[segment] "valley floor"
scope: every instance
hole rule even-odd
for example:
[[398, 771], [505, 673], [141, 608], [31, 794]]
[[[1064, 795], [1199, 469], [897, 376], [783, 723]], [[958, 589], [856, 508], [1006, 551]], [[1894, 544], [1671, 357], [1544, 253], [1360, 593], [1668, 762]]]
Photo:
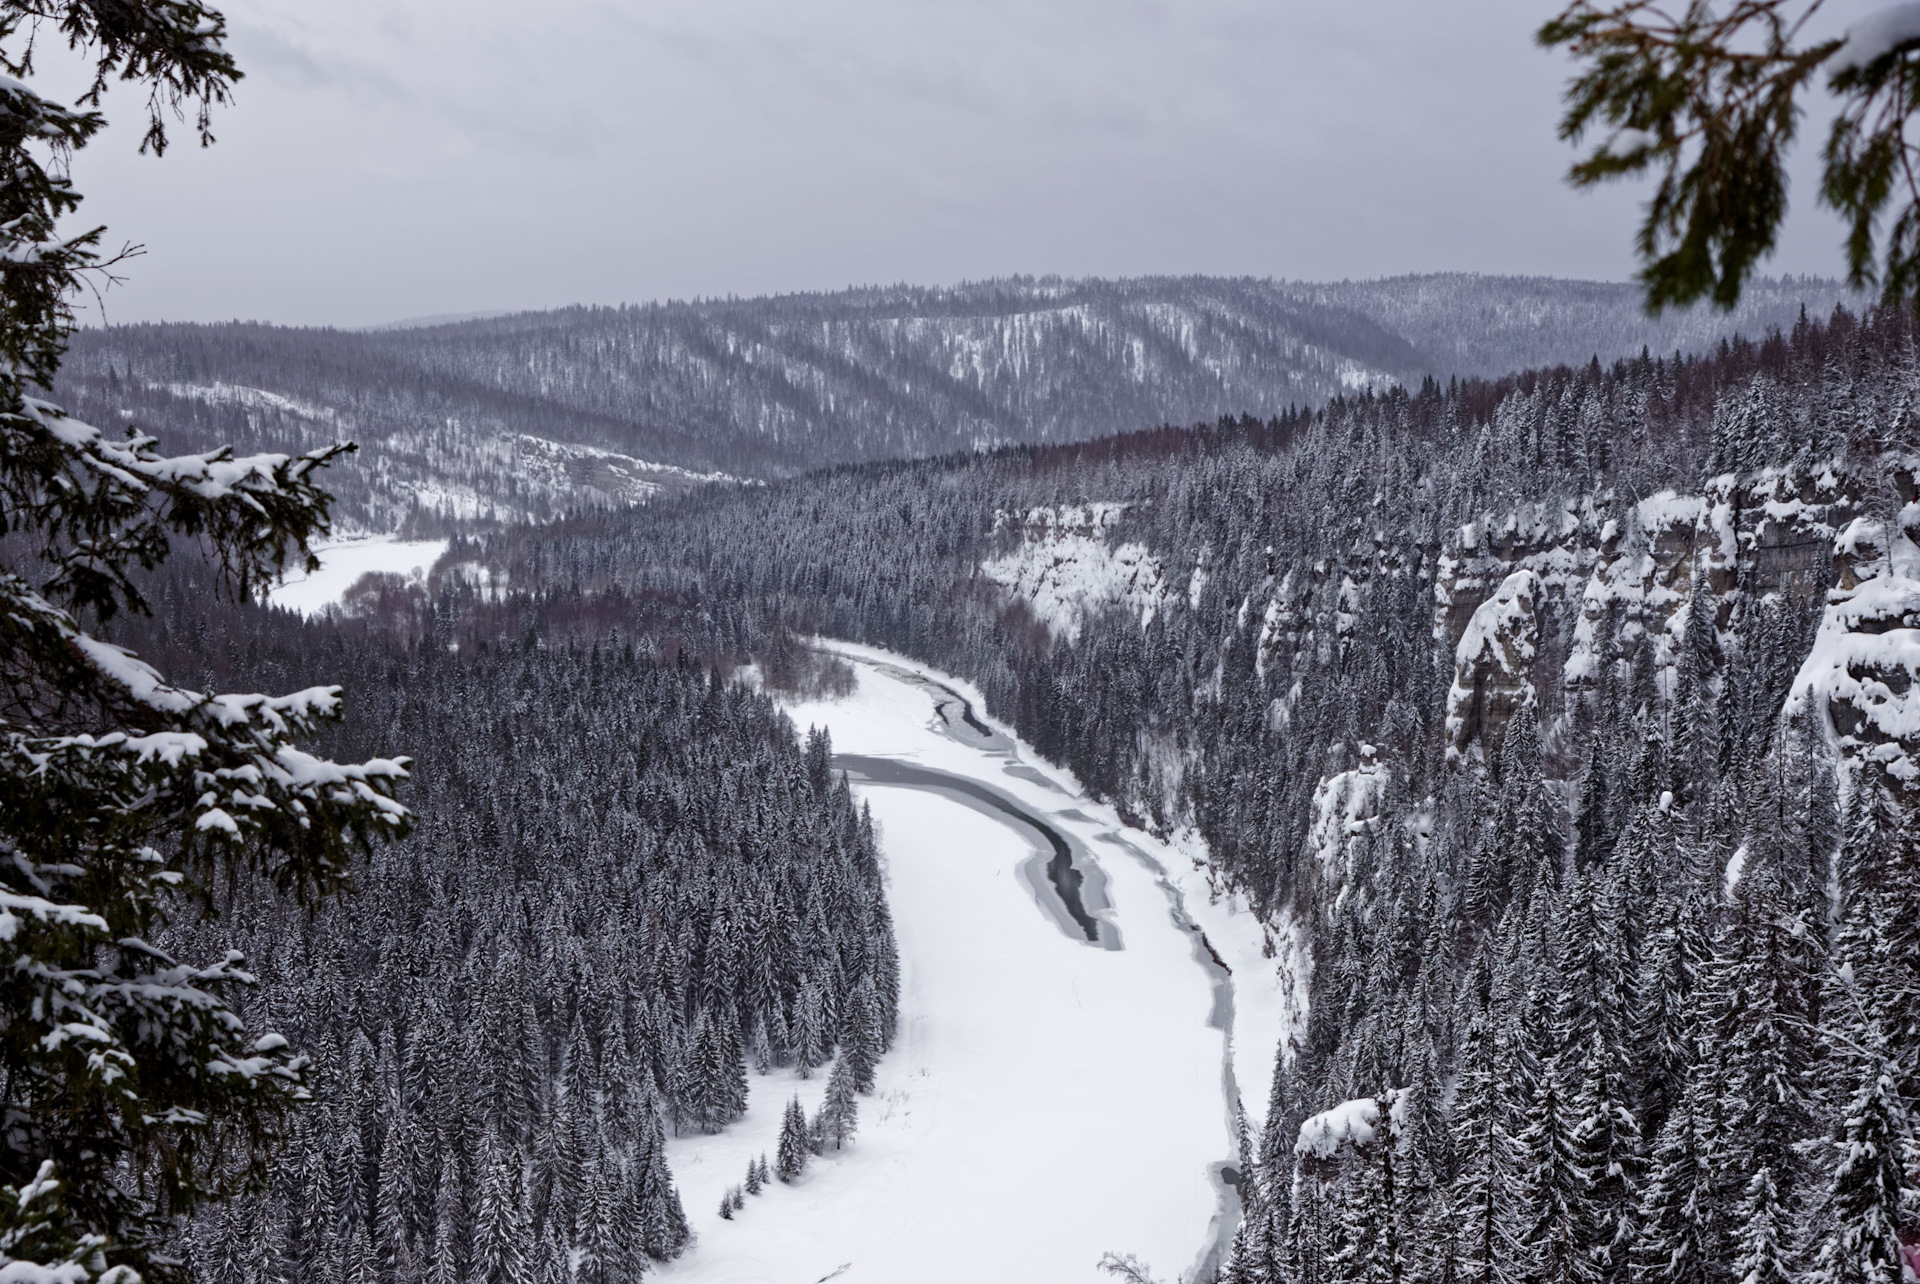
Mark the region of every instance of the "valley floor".
[[314, 550], [322, 566], [312, 573], [292, 572], [286, 582], [271, 589], [268, 595], [273, 604], [311, 616], [339, 603], [349, 588], [363, 576], [375, 572], [396, 574], [406, 578], [423, 578], [449, 546], [446, 540], [405, 541], [389, 534], [342, 539], [316, 544]]
[[[1237, 1163], [1231, 1123], [1238, 1063], [1262, 1105], [1277, 1031], [1291, 1018], [1282, 974], [1252, 916], [1209, 898], [1190, 858], [1120, 826], [1109, 811], [1089, 803], [1063, 774], [1040, 768], [998, 727], [982, 733], [966, 721], [964, 685], [878, 652], [849, 647], [861, 688], [848, 700], [790, 708], [798, 726], [825, 725], [879, 824], [902, 959], [902, 1025], [848, 1149], [816, 1160], [795, 1185], [774, 1185], [726, 1221], [718, 1205], [755, 1156], [775, 1153], [781, 1109], [796, 1090], [811, 1111], [824, 1091], [825, 1072], [803, 1082], [784, 1071], [751, 1078], [751, 1113], [719, 1136], [675, 1139], [669, 1157], [699, 1240], [659, 1277], [688, 1284], [776, 1284], [1094, 1280], [1104, 1251], [1136, 1254], [1169, 1282], [1209, 1266], [1238, 1209], [1222, 1168]], [[1051, 846], [1031, 825], [953, 789], [859, 782], [858, 760], [887, 759], [969, 783], [1053, 828], [1071, 845], [1103, 943], [1088, 942], [1045, 874]], [[1235, 1029], [1260, 1043], [1241, 1049]]]

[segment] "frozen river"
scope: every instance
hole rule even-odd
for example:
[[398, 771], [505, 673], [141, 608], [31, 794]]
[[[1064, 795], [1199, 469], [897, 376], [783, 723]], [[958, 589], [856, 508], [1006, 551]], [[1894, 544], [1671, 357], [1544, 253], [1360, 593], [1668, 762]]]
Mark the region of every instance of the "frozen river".
[[[875, 652], [846, 647], [861, 684], [848, 700], [791, 707], [796, 723], [829, 728], [838, 760], [878, 823], [902, 959], [902, 1025], [849, 1149], [816, 1161], [796, 1186], [775, 1186], [727, 1221], [716, 1214], [722, 1191], [739, 1181], [749, 1157], [773, 1149], [782, 1105], [795, 1090], [813, 1107], [825, 1080], [754, 1076], [749, 1116], [718, 1137], [674, 1140], [669, 1154], [699, 1241], [662, 1279], [736, 1284], [814, 1284], [818, 1281], [1096, 1281], [1103, 1252], [1137, 1254], [1165, 1281], [1205, 1276], [1238, 1211], [1222, 1170], [1235, 1162], [1232, 1122], [1237, 1093], [1236, 1010], [1250, 1004], [1266, 1049], [1251, 1059], [1271, 1068], [1273, 1019], [1285, 1002], [1254, 917], [1205, 896], [1189, 857], [1127, 829], [977, 713], [977, 700], [959, 684]], [[1265, 1100], [1265, 1074], [1248, 1095]]]

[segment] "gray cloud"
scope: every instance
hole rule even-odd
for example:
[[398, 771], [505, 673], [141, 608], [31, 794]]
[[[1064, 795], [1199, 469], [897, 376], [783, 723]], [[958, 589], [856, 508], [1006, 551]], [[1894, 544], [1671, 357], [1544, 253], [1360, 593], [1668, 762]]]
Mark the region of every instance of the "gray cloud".
[[[1560, 182], [1569, 156], [1552, 135], [1564, 65], [1531, 46], [1530, 31], [1553, 7], [1538, 0], [943, 0], [549, 0], [535, 11], [505, 0], [245, 0], [228, 13], [248, 78], [213, 150], [136, 164], [123, 126], [78, 160], [90, 214], [150, 248], [114, 301], [115, 319], [253, 317], [350, 325], [415, 314], [1048, 271], [1105, 274], [1188, 271], [1336, 278], [1445, 268], [1623, 277], [1637, 192], [1577, 196]], [[1837, 263], [1833, 221], [1801, 211], [1774, 270], [1831, 272]]]

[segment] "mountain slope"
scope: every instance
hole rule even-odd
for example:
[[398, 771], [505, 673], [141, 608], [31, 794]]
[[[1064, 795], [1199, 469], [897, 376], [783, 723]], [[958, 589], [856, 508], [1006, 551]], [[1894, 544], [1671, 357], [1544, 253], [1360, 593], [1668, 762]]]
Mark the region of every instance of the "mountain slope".
[[623, 506], [729, 475], [767, 479], [825, 466], [976, 450], [1009, 443], [1057, 443], [1230, 415], [1271, 416], [1367, 389], [1637, 353], [1706, 350], [1730, 333], [1791, 326], [1802, 306], [1821, 317], [1846, 295], [1829, 282], [1795, 281], [1759, 284], [1734, 316], [1692, 312], [1649, 321], [1632, 286], [1521, 278], [1436, 276], [1331, 285], [1192, 277], [1114, 281], [1017, 278], [944, 288], [891, 287], [770, 298], [566, 310], [356, 333], [243, 325], [122, 327], [78, 335], [57, 393], [77, 414], [96, 422], [141, 421], [185, 445], [223, 441], [305, 445], [350, 434], [364, 454], [333, 479], [349, 523], [378, 531], [423, 518], [545, 518], [574, 506]]

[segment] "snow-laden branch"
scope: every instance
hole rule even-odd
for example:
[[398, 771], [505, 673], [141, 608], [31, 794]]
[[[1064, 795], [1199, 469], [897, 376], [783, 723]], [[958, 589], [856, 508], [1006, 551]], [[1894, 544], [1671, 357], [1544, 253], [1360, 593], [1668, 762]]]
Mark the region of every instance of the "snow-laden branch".
[[1920, 3], [1906, 2], [1884, 7], [1850, 26], [1840, 47], [1833, 55], [1830, 67], [1835, 73], [1863, 69], [1895, 52], [1920, 43]]

